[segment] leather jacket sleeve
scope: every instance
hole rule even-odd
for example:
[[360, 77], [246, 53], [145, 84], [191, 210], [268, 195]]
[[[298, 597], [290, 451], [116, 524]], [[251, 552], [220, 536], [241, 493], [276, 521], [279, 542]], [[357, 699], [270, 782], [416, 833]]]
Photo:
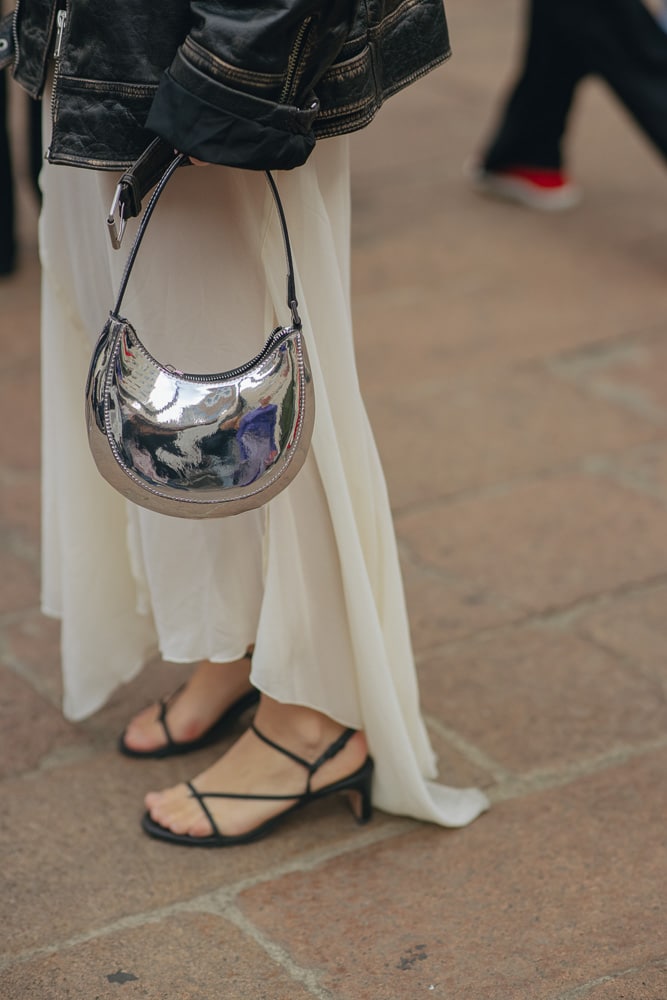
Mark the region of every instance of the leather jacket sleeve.
[[316, 143], [312, 128], [318, 110], [317, 83], [339, 53], [349, 33], [360, 0], [268, 0], [262, 3], [245, 3], [241, 0], [192, 0], [192, 27], [169, 68], [163, 74], [147, 120], [147, 127], [170, 142], [178, 150], [209, 162], [253, 169], [289, 169], [304, 163]]

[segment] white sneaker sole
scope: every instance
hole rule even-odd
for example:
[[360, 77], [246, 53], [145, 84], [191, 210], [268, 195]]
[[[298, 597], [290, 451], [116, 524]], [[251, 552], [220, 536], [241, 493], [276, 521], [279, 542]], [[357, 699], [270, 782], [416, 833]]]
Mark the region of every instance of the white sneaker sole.
[[466, 173], [474, 187], [480, 193], [544, 212], [559, 212], [568, 210], [581, 203], [582, 195], [580, 189], [569, 183], [557, 189], [539, 189], [533, 184], [520, 178], [488, 172], [476, 165], [466, 165]]

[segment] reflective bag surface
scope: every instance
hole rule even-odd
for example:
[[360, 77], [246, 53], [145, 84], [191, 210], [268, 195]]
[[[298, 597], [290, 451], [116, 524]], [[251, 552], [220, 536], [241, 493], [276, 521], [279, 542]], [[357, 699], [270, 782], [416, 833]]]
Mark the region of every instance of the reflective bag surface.
[[100, 472], [109, 483], [132, 502], [151, 510], [178, 517], [201, 518], [232, 515], [261, 506], [287, 486], [302, 466], [310, 444], [314, 419], [314, 396], [309, 364], [295, 295], [291, 250], [283, 209], [273, 178], [267, 174], [282, 228], [288, 267], [288, 303], [293, 323], [272, 330], [259, 354], [238, 368], [213, 374], [189, 374], [162, 364], [147, 351], [136, 331], [120, 312], [129, 276], [152, 212], [170, 176], [188, 158], [176, 156], [162, 176], [148, 204], [129, 255], [116, 304], [98, 340], [90, 365], [86, 389], [86, 417], [90, 449]]

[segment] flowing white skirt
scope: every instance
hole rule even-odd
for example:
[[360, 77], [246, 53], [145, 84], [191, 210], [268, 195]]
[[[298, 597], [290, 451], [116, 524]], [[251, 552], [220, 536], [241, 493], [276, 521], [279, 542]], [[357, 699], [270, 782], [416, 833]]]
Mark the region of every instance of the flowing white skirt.
[[[116, 182], [115, 174], [55, 166], [43, 170], [44, 208], [40, 224], [43, 288], [43, 609], [61, 618], [65, 715], [76, 720], [96, 711], [120, 683], [130, 680], [157, 651], [169, 662], [234, 661], [253, 643], [252, 682], [278, 701], [312, 706], [348, 726], [365, 730], [376, 765], [374, 800], [381, 809], [451, 826], [466, 825], [488, 806], [478, 789], [457, 790], [433, 783], [434, 759], [421, 716], [393, 528], [383, 475], [359, 391], [352, 338], [349, 280], [349, 168], [347, 139], [322, 142], [304, 168], [277, 176], [294, 248], [299, 300], [313, 371], [318, 411], [310, 455], [294, 483], [264, 509], [226, 519], [187, 521], [149, 512], [129, 504], [100, 478], [89, 455], [83, 416], [83, 392], [92, 346], [112, 305], [133, 229], [127, 235], [122, 252], [111, 251], [104, 222]], [[275, 211], [264, 175], [218, 167], [190, 168], [177, 172], [157, 208], [133, 273], [123, 311], [157, 359], [187, 371], [219, 371], [234, 367], [258, 351], [276, 320], [287, 322], [284, 253]]]

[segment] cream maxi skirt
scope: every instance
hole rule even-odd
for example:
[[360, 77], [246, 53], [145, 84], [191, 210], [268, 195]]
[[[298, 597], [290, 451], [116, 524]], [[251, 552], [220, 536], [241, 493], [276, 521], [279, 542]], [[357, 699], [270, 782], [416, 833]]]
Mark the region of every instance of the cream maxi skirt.
[[[349, 277], [349, 167], [347, 139], [323, 141], [303, 168], [277, 176], [295, 253], [299, 299], [313, 370], [318, 410], [311, 452], [295, 482], [266, 508], [227, 519], [189, 521], [152, 513], [129, 504], [100, 478], [89, 454], [83, 418], [83, 391], [91, 349], [112, 304], [132, 232], [119, 253], [110, 249], [104, 221], [116, 182], [116, 174], [48, 165], [43, 172], [44, 208], [40, 224], [43, 275], [43, 611], [61, 618], [65, 715], [78, 720], [96, 711], [119, 684], [130, 680], [157, 651], [169, 662], [232, 661], [255, 642], [251, 681], [276, 700], [314, 707], [348, 726], [364, 729], [376, 763], [375, 804], [388, 811], [452, 826], [466, 825], [488, 806], [484, 795], [476, 789], [457, 790], [434, 783], [434, 758], [421, 716], [394, 535], [383, 475], [359, 391], [352, 341]], [[277, 318], [287, 322], [284, 255], [275, 212], [264, 175], [218, 167], [188, 168], [176, 173], [156, 210], [134, 271], [123, 310], [158, 359], [187, 371], [221, 371], [235, 366], [257, 352]]]

